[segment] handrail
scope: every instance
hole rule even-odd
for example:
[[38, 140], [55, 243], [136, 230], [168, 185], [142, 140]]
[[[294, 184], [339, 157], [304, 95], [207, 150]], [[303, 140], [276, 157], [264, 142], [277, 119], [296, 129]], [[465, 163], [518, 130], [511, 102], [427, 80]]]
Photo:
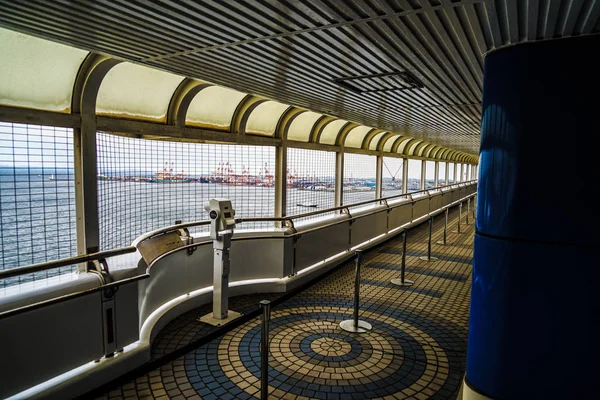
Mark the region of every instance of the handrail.
[[[17, 268], [0, 271], [0, 279], [5, 279], [18, 276], [76, 264], [91, 261], [98, 260], [115, 256], [134, 252], [138, 249], [134, 246], [84, 255]], [[368, 204], [384, 201], [391, 199], [409, 196], [413, 202], [412, 195], [427, 192], [432, 190], [450, 188], [463, 185], [468, 185], [477, 182], [477, 180], [473, 180], [463, 182], [455, 183], [441, 187], [427, 189], [380, 198], [311, 212], [292, 216], [280, 217], [264, 217], [242, 218], [236, 219], [236, 222], [283, 222], [290, 221], [315, 215], [337, 211]], [[142, 240], [162, 234], [190, 227], [209, 225], [211, 220], [202, 220], [193, 222], [179, 224], [152, 231], [142, 236]], [[395, 208], [395, 206], [388, 205], [388, 208]], [[307, 232], [307, 231], [298, 233], [300, 235]], [[362, 216], [371, 215], [369, 213]]]
[[5, 270], [0, 271], [0, 279], [4, 279], [47, 270], [92, 261], [99, 260], [124, 254], [132, 253], [137, 251], [136, 247], [130, 246], [131, 247], [122, 248], [72, 257], [64, 259], [58, 260], [35, 264], [28, 266]]
[[[374, 199], [356, 203], [329, 208], [291, 216], [279, 217], [262, 217], [240, 218], [236, 218], [236, 223], [253, 222], [281, 222], [290, 221], [297, 219], [305, 218], [310, 216], [332, 212], [368, 204], [385, 201], [392, 199], [409, 196], [413, 202], [412, 196], [413, 195], [434, 190], [449, 188], [462, 185], [475, 183], [478, 180], [472, 180], [470, 181], [460, 182], [449, 185], [406, 193], [394, 195], [383, 198]], [[150, 232], [142, 236], [141, 237], [141, 241], [157, 235], [188, 227], [208, 225], [210, 224], [210, 220], [199, 220], [201, 221], [191, 222], [183, 224], [174, 225]]]
[[84, 296], [93, 293], [118, 287], [130, 283], [149, 278], [150, 274], [142, 274], [140, 275], [124, 279], [93, 288], [52, 298], [3, 312], [0, 313], [0, 320], [23, 313], [54, 304], [61, 303], [71, 299]]
[[[365, 217], [386, 211], [383, 209], [379, 209], [354, 217], [349, 216], [348, 219], [339, 220], [323, 225], [318, 226], [302, 231], [284, 235], [271, 236], [259, 235], [253, 235], [237, 237], [232, 237], [232, 242], [238, 241], [259, 240], [257, 239], [270, 240], [281, 240], [299, 238], [304, 235], [311, 233], [334, 226], [349, 222], [354, 219]], [[154, 263], [166, 256], [185, 249], [203, 245], [207, 245], [212, 242], [208, 240], [204, 242], [189, 244], [183, 246], [169, 251], [154, 259], [148, 267], [147, 272], [149, 273]], [[426, 217], [435, 216], [445, 211], [445, 209], [455, 206], [460, 200], [458, 200], [444, 206], [434, 212], [431, 212], [417, 219], [417, 220]], [[403, 205], [393, 205], [388, 207], [388, 209], [394, 209]], [[471, 198], [477, 194], [473, 193], [464, 197], [462, 200], [466, 198]], [[416, 220], [412, 220], [413, 223]]]

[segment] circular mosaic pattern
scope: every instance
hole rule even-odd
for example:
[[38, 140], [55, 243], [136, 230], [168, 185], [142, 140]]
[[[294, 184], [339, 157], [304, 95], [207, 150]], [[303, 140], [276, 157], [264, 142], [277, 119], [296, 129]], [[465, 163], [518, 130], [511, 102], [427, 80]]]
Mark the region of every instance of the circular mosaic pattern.
[[352, 346], [348, 342], [338, 338], [334, 337], [327, 336], [323, 336], [312, 340], [310, 343], [310, 347], [313, 352], [318, 355], [325, 357], [336, 357], [343, 356], [347, 354], [352, 350]]
[[[444, 351], [431, 336], [419, 328], [386, 315], [365, 312], [360, 317], [373, 324], [373, 330], [363, 334], [345, 332], [339, 328], [339, 321], [346, 319], [351, 310], [345, 308], [320, 306], [278, 310], [273, 311], [270, 327], [269, 389], [273, 397], [277, 398], [287, 393], [302, 397], [324, 399], [331, 398], [331, 393], [339, 393], [341, 398], [350, 393], [354, 399], [393, 396], [400, 398], [412, 396], [435, 381], [438, 387], [448, 379], [448, 359]], [[257, 396], [260, 389], [260, 322], [258, 319], [232, 330], [212, 346], [215, 353], [197, 352], [194, 361], [186, 364], [188, 370], [207, 367], [213, 379], [225, 379], [236, 384], [236, 389], [248, 397]], [[211, 346], [206, 346], [206, 352], [211, 352]]]

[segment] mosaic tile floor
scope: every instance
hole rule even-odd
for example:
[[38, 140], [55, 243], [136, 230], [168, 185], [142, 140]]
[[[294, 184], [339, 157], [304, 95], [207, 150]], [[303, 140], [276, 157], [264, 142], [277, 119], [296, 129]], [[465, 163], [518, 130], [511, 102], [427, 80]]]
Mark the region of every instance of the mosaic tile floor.
[[[354, 263], [350, 261], [313, 285], [290, 298], [281, 301], [273, 308], [270, 326], [270, 399], [456, 399], [465, 367], [471, 276], [473, 225], [465, 225], [463, 212], [462, 234], [451, 233], [456, 227], [458, 212], [455, 208], [449, 215], [448, 246], [434, 244], [442, 235], [443, 216], [438, 216], [434, 221], [433, 255], [440, 258], [435, 262], [422, 261], [418, 257], [426, 254], [428, 225], [424, 224], [409, 231], [408, 240], [406, 278], [416, 281], [412, 287], [397, 287], [389, 281], [399, 277], [402, 243], [401, 235], [366, 253], [361, 274], [361, 319], [372, 324], [373, 330], [362, 334], [347, 333], [339, 328], [340, 321], [351, 318], [353, 301]], [[126, 383], [119, 382], [98, 398], [105, 399], [258, 399], [260, 395], [260, 318], [253, 319]], [[195, 320], [210, 309], [209, 305], [185, 314], [169, 324], [161, 333], [153, 345], [153, 355], [156, 364], [169, 353], [175, 354], [215, 329]], [[243, 296], [231, 299], [231, 309], [243, 312], [257, 310], [259, 299], [276, 299], [280, 294]]]

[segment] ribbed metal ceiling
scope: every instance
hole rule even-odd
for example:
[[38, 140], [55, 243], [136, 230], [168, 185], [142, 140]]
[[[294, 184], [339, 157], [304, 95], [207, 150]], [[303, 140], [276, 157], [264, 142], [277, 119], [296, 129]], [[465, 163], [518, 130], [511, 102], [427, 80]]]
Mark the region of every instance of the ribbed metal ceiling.
[[[269, 0], [253, 1], [131, 0], [83, 1], [54, 0], [50, 1], [0, 1], [0, 25], [41, 37], [207, 81], [374, 127], [407, 135], [473, 154], [478, 154], [483, 75], [483, 53], [500, 47], [530, 41], [600, 32], [600, 3], [592, 0], [572, 1], [530, 0], [526, 1], [376, 0]], [[353, 90], [346, 84], [393, 72], [395, 81], [380, 78], [374, 91]], [[410, 87], [413, 78], [424, 87]]]

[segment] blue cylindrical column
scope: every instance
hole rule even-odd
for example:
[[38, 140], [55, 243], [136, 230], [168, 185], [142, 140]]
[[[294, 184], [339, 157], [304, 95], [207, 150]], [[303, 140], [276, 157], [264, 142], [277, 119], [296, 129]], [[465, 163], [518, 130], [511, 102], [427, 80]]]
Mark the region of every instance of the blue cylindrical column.
[[594, 383], [598, 367], [599, 304], [596, 287], [600, 281], [598, 218], [600, 201], [590, 188], [596, 184], [599, 171], [597, 149], [594, 140], [600, 133], [600, 66], [594, 61], [600, 46], [600, 35], [516, 45], [490, 53], [485, 60], [482, 129], [471, 307], [466, 376], [467, 389], [497, 399], [542, 398], [591, 398], [599, 392]]

